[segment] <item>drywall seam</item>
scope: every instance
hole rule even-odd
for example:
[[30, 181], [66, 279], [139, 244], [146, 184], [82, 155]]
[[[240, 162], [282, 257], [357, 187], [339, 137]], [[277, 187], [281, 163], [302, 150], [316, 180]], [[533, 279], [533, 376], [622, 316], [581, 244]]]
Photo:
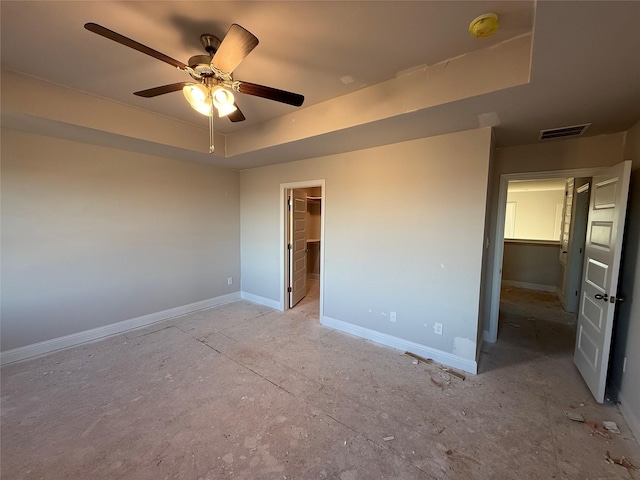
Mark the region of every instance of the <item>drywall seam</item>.
[[532, 283], [515, 281], [507, 280], [502, 280], [502, 286], [506, 286], [522, 288], [526, 289], [542, 291], [553, 293], [557, 293], [557, 287], [553, 285], [549, 285]]
[[277, 301], [242, 291], [241, 294], [241, 299], [272, 308], [281, 311], [285, 311], [281, 303]]
[[128, 331], [173, 318], [241, 299], [240, 292], [232, 293], [154, 313], [88, 330], [5, 351], [0, 353], [0, 365], [8, 364], [55, 351]]
[[401, 350], [417, 354], [426, 358], [430, 358], [437, 362], [447, 366], [459, 369], [473, 374], [477, 374], [477, 362], [473, 360], [469, 360], [458, 356], [403, 339], [382, 333], [362, 327], [329, 317], [325, 316], [321, 318], [321, 324], [331, 328], [363, 338], [384, 345]]
[[620, 403], [619, 408], [631, 430], [636, 439], [637, 442], [640, 443], [640, 419], [637, 415], [632, 409], [629, 402], [625, 400], [622, 394], [620, 394], [619, 399]]

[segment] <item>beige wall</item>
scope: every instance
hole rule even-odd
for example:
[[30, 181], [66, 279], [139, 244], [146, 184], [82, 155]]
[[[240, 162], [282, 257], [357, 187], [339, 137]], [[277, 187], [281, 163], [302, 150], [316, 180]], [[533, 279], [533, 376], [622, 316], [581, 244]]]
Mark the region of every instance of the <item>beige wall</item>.
[[625, 138], [625, 133], [614, 134], [589, 137], [579, 137], [574, 139], [552, 140], [529, 145], [499, 148], [496, 153], [496, 161], [494, 173], [498, 178], [501, 174], [512, 173], [535, 172], [606, 166], [613, 165], [622, 161]]
[[[280, 300], [279, 229], [279, 191], [281, 183], [325, 179], [326, 185], [323, 207], [325, 211], [324, 316], [452, 354], [475, 363], [487, 183], [491, 136], [491, 129], [481, 129], [400, 143], [342, 154], [241, 171], [241, 244], [243, 291], [276, 302]], [[443, 336], [434, 334], [433, 322], [444, 323]], [[397, 323], [392, 323], [382, 313], [397, 312]]]
[[[127, 320], [239, 291], [239, 175], [234, 171], [3, 129], [1, 149], [2, 167], [2, 347], [3, 351]], [[234, 277], [234, 285], [227, 285], [227, 277]]]
[[558, 205], [562, 206], [564, 199], [564, 190], [552, 190], [548, 191], [530, 191], [508, 192], [507, 202], [516, 202], [515, 226], [513, 238], [533, 240], [555, 240], [559, 241], [559, 229], [556, 222], [557, 218], [556, 213]]
[[[520, 284], [528, 284], [532, 288], [536, 286], [540, 289], [554, 291], [556, 287], [560, 273], [560, 264], [559, 259], [560, 245], [543, 244], [539, 245], [535, 244], [505, 242], [503, 260], [503, 271], [502, 278], [503, 282], [515, 282], [516, 286]], [[519, 285], [525, 287], [527, 285]]]

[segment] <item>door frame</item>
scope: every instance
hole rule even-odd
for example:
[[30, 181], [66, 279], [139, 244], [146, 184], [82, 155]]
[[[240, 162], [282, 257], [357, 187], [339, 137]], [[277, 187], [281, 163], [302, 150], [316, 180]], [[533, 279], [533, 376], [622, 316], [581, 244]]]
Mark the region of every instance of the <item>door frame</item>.
[[321, 187], [321, 221], [320, 244], [320, 276], [319, 285], [320, 289], [319, 296], [319, 321], [323, 318], [324, 305], [325, 261], [325, 223], [326, 199], [325, 180], [323, 179], [283, 183], [280, 184], [280, 261], [280, 302], [281, 310], [285, 311], [289, 309], [289, 305], [287, 288], [288, 264], [289, 259], [287, 250], [288, 238], [287, 231], [288, 227], [287, 216], [288, 209], [287, 202], [287, 190], [294, 189], [317, 187]]
[[607, 166], [585, 168], [531, 172], [501, 174], [499, 186], [493, 249], [494, 255], [493, 265], [491, 266], [492, 272], [491, 296], [489, 300], [488, 328], [484, 328], [483, 340], [492, 343], [497, 342], [500, 298], [502, 278], [502, 269], [504, 249], [504, 233], [508, 182], [514, 180], [531, 180], [557, 178], [582, 177], [592, 177]]

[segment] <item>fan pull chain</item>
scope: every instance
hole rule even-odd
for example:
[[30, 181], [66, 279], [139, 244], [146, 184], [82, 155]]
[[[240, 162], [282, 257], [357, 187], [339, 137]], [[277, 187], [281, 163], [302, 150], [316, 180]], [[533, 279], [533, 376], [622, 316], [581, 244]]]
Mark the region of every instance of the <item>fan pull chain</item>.
[[209, 89], [209, 96], [210, 100], [211, 110], [209, 117], [209, 135], [210, 139], [209, 154], [213, 154], [215, 149], [214, 142], [214, 107], [211, 89]]

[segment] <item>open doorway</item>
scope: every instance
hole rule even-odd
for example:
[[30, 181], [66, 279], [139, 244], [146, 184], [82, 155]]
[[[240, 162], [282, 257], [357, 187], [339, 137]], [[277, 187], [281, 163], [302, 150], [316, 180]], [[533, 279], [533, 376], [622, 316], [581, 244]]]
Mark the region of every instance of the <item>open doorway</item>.
[[[511, 273], [505, 274], [503, 267], [505, 256], [514, 252], [505, 252], [509, 247], [509, 238], [516, 229], [511, 218], [518, 215], [516, 209], [508, 199], [508, 187], [510, 182], [539, 181], [554, 181], [566, 184], [567, 179], [583, 178], [588, 179], [598, 172], [598, 168], [581, 169], [513, 174], [503, 174], [500, 178], [494, 237], [495, 241], [493, 248], [494, 254], [491, 277], [491, 295], [489, 300], [488, 323], [485, 334], [485, 340], [491, 343], [496, 342], [498, 335], [498, 325], [501, 288], [504, 280], [513, 282], [522, 282], [522, 284], [512, 283], [515, 287], [534, 287], [540, 290], [546, 290], [555, 296], [564, 289], [569, 291], [564, 282], [565, 274], [565, 269], [560, 267], [563, 262], [561, 252], [567, 250], [561, 241], [566, 240], [563, 223], [552, 221], [552, 231], [560, 234], [555, 242], [555, 247], [549, 247], [546, 251], [543, 247], [537, 248], [538, 254], [542, 254], [547, 258], [546, 265], [553, 259], [557, 259], [555, 266], [550, 270], [545, 270], [536, 264], [536, 272], [526, 269], [528, 265], [538, 260], [534, 257], [529, 257], [521, 264], [516, 267], [525, 272], [525, 277], [517, 278]], [[564, 195], [564, 187], [561, 196], [563, 200], [561, 207], [554, 206], [553, 215], [555, 220], [557, 210], [562, 220], [566, 220], [563, 214], [567, 200]], [[527, 241], [521, 249], [526, 251], [532, 249], [526, 247]], [[575, 233], [573, 239], [579, 238], [579, 234]], [[570, 205], [575, 209], [573, 200]], [[574, 182], [574, 196], [576, 186]]]
[[577, 313], [588, 215], [590, 177], [533, 180], [514, 180], [508, 182], [507, 190], [502, 273], [502, 286], [509, 286], [538, 291], [550, 292], [556, 296], [563, 309], [571, 313]]
[[533, 356], [561, 353], [571, 356], [575, 342], [578, 306], [589, 201], [589, 177], [571, 178], [560, 178], [516, 180], [509, 181], [507, 189], [502, 271], [502, 282], [500, 291], [499, 326], [503, 345], [508, 344], [513, 347], [527, 347]]
[[597, 402], [603, 403], [610, 355], [612, 327], [617, 304], [625, 298], [618, 290], [618, 284], [625, 218], [631, 168], [631, 161], [626, 161], [610, 167], [564, 171], [501, 175], [497, 207], [494, 252], [492, 266], [490, 296], [488, 306], [488, 329], [485, 333], [485, 340], [492, 343], [496, 342], [498, 335], [500, 292], [503, 271], [504, 237], [505, 232], [507, 187], [510, 180], [528, 180], [537, 178], [580, 177], [592, 177], [585, 240], [583, 269], [579, 294], [578, 316], [573, 361]]
[[290, 310], [320, 319], [322, 314], [322, 297], [324, 273], [324, 180], [317, 181], [296, 182], [281, 185], [281, 193], [283, 201], [282, 220], [282, 261], [281, 266], [282, 294], [281, 299], [283, 310]]

